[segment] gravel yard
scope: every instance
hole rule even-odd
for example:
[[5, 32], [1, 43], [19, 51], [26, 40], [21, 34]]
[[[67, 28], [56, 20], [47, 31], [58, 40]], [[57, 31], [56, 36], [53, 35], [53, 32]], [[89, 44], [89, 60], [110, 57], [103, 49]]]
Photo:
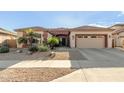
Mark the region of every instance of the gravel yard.
[[0, 69], [0, 82], [46, 82], [50, 81], [54, 79], [56, 79], [65, 75], [72, 73], [74, 71], [76, 71], [76, 69], [62, 68], [10, 68], [8, 69]]
[[49, 57], [50, 53], [51, 52], [38, 52], [31, 54], [33, 55], [28, 55], [26, 49], [25, 51], [24, 48], [22, 53], [17, 53], [16, 50], [12, 50], [8, 53], [1, 53], [0, 56], [0, 60], [85, 60], [86, 58], [82, 56], [82, 54], [77, 50], [65, 50], [67, 51], [63, 50], [59, 50], [55, 51], [55, 56], [51, 57]]
[[52, 58], [50, 59], [55, 60], [86, 60], [86, 58], [82, 56], [82, 55], [79, 51], [75, 50], [70, 50], [68, 51], [57, 51], [55, 52], [55, 56]]
[[51, 53], [49, 52], [38, 52], [31, 54], [33, 55], [28, 55], [27, 52], [26, 48], [25, 50], [24, 48], [22, 53], [17, 53], [16, 50], [12, 50], [8, 53], [0, 53], [0, 60], [37, 60], [35, 59], [40, 60], [41, 60], [47, 57], [49, 57], [47, 56]]

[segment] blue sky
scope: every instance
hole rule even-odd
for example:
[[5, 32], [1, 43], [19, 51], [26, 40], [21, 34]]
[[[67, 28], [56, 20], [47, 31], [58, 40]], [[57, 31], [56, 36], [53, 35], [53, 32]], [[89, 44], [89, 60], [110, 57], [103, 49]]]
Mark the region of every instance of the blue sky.
[[85, 25], [100, 26], [107, 27], [105, 26], [110, 26], [114, 24], [120, 23], [124, 23], [124, 11], [78, 11], [80, 12], [76, 11], [70, 12], [69, 11], [65, 12], [49, 11], [45, 12], [41, 11], [24, 11], [9, 11], [3, 12], [1, 10], [0, 15], [0, 27], [3, 28], [10, 30], [12, 30], [18, 28], [34, 26], [40, 26], [49, 28], [64, 27], [75, 27]]

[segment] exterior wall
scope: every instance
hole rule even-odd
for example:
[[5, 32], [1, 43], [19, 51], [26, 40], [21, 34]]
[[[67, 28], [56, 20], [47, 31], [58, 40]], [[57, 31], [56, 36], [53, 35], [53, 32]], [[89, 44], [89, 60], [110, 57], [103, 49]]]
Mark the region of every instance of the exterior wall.
[[117, 34], [115, 38], [116, 42], [116, 46], [119, 47], [123, 47], [124, 45], [123, 46], [124, 42], [124, 32], [121, 32], [123, 33], [119, 33], [118, 36]]
[[[116, 33], [113, 35], [114, 43], [115, 43], [115, 47], [124, 47], [123, 43], [124, 44], [123, 40], [124, 42], [124, 32], [119, 32], [121, 33]], [[117, 25], [119, 26], [114, 26], [110, 28], [117, 30], [117, 31], [118, 32], [118, 30], [123, 30], [124, 28], [124, 26], [120, 25], [122, 26]]]
[[71, 48], [75, 48], [75, 35], [76, 33], [75, 32], [71, 32], [70, 35], [70, 46]]
[[108, 47], [106, 48], [112, 48], [112, 33], [108, 33], [107, 35], [107, 39], [108, 45], [107, 43]]
[[15, 40], [16, 38], [16, 36], [8, 34], [0, 33], [0, 44], [1, 44], [6, 41], [6, 43], [8, 39], [10, 41], [11, 40]]
[[[17, 32], [17, 40], [19, 39], [18, 38], [23, 36], [23, 32]], [[17, 42], [17, 48], [22, 48], [23, 44], [19, 44], [18, 41], [15, 42]]]
[[107, 48], [112, 48], [112, 36], [111, 32], [105, 31], [72, 31], [70, 34], [70, 46], [71, 48], [75, 48], [76, 47], [75, 44], [75, 35], [78, 34], [106, 34], [107, 36]]
[[44, 38], [43, 37], [43, 33], [45, 32], [37, 31], [35, 33], [41, 34], [41, 38], [39, 38], [39, 40], [40, 42], [38, 43], [43, 43]]
[[48, 37], [46, 38], [49, 38], [53, 36], [49, 33], [48, 32]]

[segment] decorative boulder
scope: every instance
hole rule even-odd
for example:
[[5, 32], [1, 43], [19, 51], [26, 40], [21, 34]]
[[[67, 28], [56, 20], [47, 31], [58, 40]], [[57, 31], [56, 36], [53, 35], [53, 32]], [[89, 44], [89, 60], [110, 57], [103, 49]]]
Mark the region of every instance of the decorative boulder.
[[15, 51], [18, 53], [22, 53], [24, 51], [20, 50]]
[[55, 52], [51, 52], [49, 56], [52, 58], [55, 57]]

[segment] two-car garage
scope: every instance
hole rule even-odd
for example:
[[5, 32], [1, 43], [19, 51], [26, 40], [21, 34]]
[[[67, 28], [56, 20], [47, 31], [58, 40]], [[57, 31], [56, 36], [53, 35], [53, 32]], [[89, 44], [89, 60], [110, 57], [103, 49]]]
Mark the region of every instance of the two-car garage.
[[107, 47], [107, 36], [105, 35], [101, 35], [91, 34], [87, 35], [89, 34], [77, 34], [75, 37], [75, 46], [78, 48], [103, 48]]
[[109, 28], [98, 27], [90, 26], [80, 26], [82, 27], [78, 27], [70, 30], [70, 47], [73, 48], [112, 48], [112, 38], [113, 40], [112, 34], [113, 30]]

